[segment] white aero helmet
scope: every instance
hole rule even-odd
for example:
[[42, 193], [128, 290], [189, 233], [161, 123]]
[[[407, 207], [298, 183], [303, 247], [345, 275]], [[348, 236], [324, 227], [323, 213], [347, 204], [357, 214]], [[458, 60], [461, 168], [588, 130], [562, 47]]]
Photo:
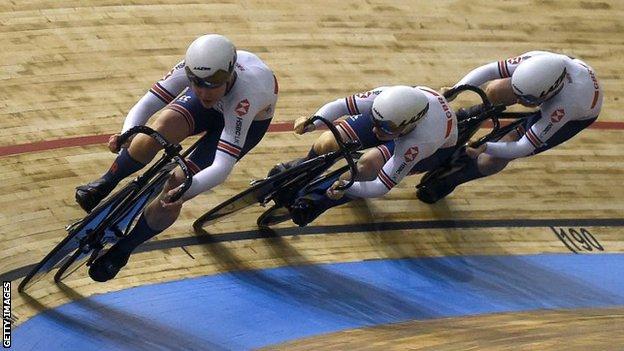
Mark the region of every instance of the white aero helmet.
[[532, 57], [523, 62], [521, 62], [512, 75], [511, 81], [513, 91], [521, 101], [533, 105], [538, 105], [555, 95], [563, 88], [566, 71], [566, 64], [564, 58], [558, 55], [549, 55], [546, 54]]
[[201, 36], [193, 41], [187, 49], [185, 59], [185, 69], [188, 79], [197, 86], [212, 88], [220, 86], [226, 83], [233, 73], [237, 58], [236, 49], [232, 42], [224, 36], [216, 34], [210, 34]]
[[384, 90], [377, 96], [373, 102], [371, 113], [375, 127], [381, 129], [384, 133], [391, 134], [395, 133], [398, 129], [412, 125], [414, 125], [425, 116], [429, 108], [429, 101], [423, 92], [417, 88], [406, 86], [394, 86]]

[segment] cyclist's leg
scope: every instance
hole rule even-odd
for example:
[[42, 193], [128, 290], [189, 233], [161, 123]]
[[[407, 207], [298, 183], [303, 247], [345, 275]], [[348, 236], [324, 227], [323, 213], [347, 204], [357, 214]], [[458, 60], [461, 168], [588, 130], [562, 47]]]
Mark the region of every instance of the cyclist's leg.
[[[337, 123], [337, 128], [343, 141], [359, 141], [362, 150], [382, 143], [377, 139], [372, 130], [373, 126], [369, 116], [363, 114], [361, 115], [351, 116]], [[330, 131], [324, 131], [321, 135], [315, 142], [305, 157], [276, 165], [268, 174], [272, 175], [308, 160], [333, 151], [337, 151], [339, 147], [333, 135]]]
[[[456, 187], [464, 183], [494, 174], [504, 169], [510, 160], [492, 157], [482, 153], [476, 160], [466, 156], [465, 149], [461, 149], [459, 158], [464, 159], [465, 163], [462, 169], [443, 177], [428, 182], [426, 186], [418, 188], [417, 193], [419, 199], [427, 203], [433, 203], [453, 192]], [[518, 140], [518, 132], [514, 130], [505, 135], [500, 141], [514, 141]]]
[[484, 90], [490, 101], [493, 105], [502, 104], [508, 106], [512, 105], [517, 103], [517, 98], [513, 92], [511, 82], [511, 78], [504, 78], [491, 81], [485, 88]]
[[[461, 170], [441, 179], [433, 184], [430, 190], [436, 193], [440, 198], [449, 194], [459, 185], [477, 179], [489, 176], [497, 173], [503, 170], [512, 160], [499, 158], [485, 154], [481, 154], [477, 159], [469, 159], [465, 167]], [[582, 130], [586, 128], [596, 120], [595, 118], [587, 120], [569, 122], [559, 130], [542, 146], [534, 151], [533, 155], [543, 152], [556, 146], [571, 138]], [[503, 137], [500, 141], [516, 141], [520, 139], [531, 126], [541, 118], [541, 114], [537, 113], [528, 119], [520, 126]]]
[[[147, 206], [128, 235], [122, 238], [101, 257], [94, 261], [89, 270], [89, 274], [95, 281], [106, 281], [113, 278], [127, 262], [131, 254], [139, 245], [160, 233], [173, 224], [179, 215], [182, 205], [163, 207], [160, 201], [167, 192], [183, 183], [184, 175], [180, 168], [176, 168], [165, 185], [162, 193]], [[192, 114], [193, 132], [195, 134], [206, 131], [199, 141], [194, 151], [189, 155], [187, 162], [192, 172], [196, 173], [200, 170], [211, 165], [214, 160], [217, 144], [224, 126], [223, 116], [213, 109], [194, 109]]]
[[[133, 173], [141, 169], [153, 159], [162, 146], [147, 135], [139, 134], [132, 141], [128, 149], [122, 149], [108, 171], [98, 179], [85, 185], [77, 187], [76, 194], [76, 199], [80, 206], [88, 212], [93, 208], [116, 187], [119, 182]], [[177, 99], [160, 114], [151, 127], [164, 136], [167, 141], [174, 144], [181, 142], [188, 136], [196, 133], [196, 124], [192, 116], [201, 110], [206, 110], [196, 99], [187, 98], [194, 94], [189, 90], [186, 94]]]
[[[144, 212], [139, 219], [139, 223], [135, 226], [131, 232], [117, 244], [119, 250], [129, 255], [137, 246], [163, 231], [173, 224], [179, 215], [182, 206], [168, 207], [164, 208], [159, 200], [170, 190], [175, 188], [183, 183], [184, 179], [184, 174], [178, 167], [166, 184], [160, 197], [148, 205]], [[199, 142], [195, 150], [189, 157], [187, 161], [195, 173], [202, 169], [206, 168], [212, 164], [214, 160], [217, 146], [223, 127], [223, 120], [221, 119], [211, 126]], [[252, 148], [258, 144], [267, 131], [270, 124], [270, 119], [266, 120], [252, 122], [243, 148], [239, 157], [240, 161]]]

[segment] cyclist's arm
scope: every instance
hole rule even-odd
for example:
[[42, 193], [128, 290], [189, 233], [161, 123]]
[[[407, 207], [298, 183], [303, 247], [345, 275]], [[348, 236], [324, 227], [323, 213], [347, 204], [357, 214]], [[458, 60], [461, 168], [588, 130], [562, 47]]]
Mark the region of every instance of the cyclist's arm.
[[193, 176], [191, 187], [186, 192], [183, 196], [184, 201], [190, 199], [201, 193], [206, 191], [224, 182], [231, 172], [236, 163], [237, 159], [231, 155], [220, 150], [217, 150], [212, 165], [202, 170]]
[[[372, 90], [352, 95], [326, 104], [313, 114], [316, 116], [320, 116], [330, 121], [333, 121], [345, 115], [358, 115], [370, 109], [375, 98], [383, 90], [383, 86]], [[315, 121], [315, 126], [318, 127], [324, 124], [319, 121]]]
[[402, 143], [396, 143], [395, 148], [395, 152], [391, 158], [387, 161], [379, 172], [377, 178], [372, 181], [366, 181], [356, 182], [347, 190], [345, 194], [352, 197], [369, 198], [381, 197], [391, 190], [395, 186], [409, 173], [416, 163], [425, 158], [430, 156], [436, 150], [433, 145], [422, 143], [416, 146], [403, 145]]
[[529, 156], [538, 148], [544, 145], [567, 121], [571, 120], [570, 115], [566, 115], [564, 109], [554, 106], [542, 110], [542, 117], [526, 131], [524, 135], [518, 141], [512, 142], [490, 142], [486, 143], [486, 148], [484, 153], [494, 157], [512, 159]]
[[149, 118], [168, 104], [178, 96], [188, 85], [188, 81], [184, 72], [184, 61], [181, 61], [166, 75], [152, 86], [150, 90], [133, 106], [128, 113], [123, 124], [122, 133], [134, 126], [141, 125], [145, 125]]
[[518, 65], [523, 61], [534, 55], [540, 54], [542, 52], [532, 51], [519, 56], [486, 64], [475, 69], [470, 72], [454, 85], [457, 86], [467, 84], [475, 86], [480, 86], [487, 82], [498, 79], [510, 78]]

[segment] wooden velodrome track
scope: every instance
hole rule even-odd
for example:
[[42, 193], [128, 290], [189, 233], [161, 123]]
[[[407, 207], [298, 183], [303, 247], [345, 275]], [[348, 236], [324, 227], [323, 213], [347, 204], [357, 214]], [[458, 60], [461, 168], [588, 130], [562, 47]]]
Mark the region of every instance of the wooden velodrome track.
[[[315, 225], [342, 225], [378, 222], [457, 220], [515, 220], [490, 227], [427, 228], [420, 230], [383, 230], [334, 234], [330, 232], [273, 239], [241, 240], [187, 247], [145, 251], [134, 255], [117, 279], [105, 284], [94, 284], [82, 270], [65, 283], [83, 296], [147, 284], [232, 270], [384, 258], [461, 255], [507, 255], [570, 252], [549, 226], [589, 230], [608, 253], [622, 253], [621, 220], [614, 225], [606, 219], [621, 219], [624, 211], [624, 157], [622, 121], [624, 63], [624, 2], [560, 0], [544, 1], [305, 1], [231, 1], [205, 4], [201, 1], [144, 0], [62, 1], [50, 0], [0, 1], [1, 86], [0, 105], [0, 275], [38, 262], [64, 235], [63, 227], [83, 214], [73, 200], [73, 188], [100, 175], [114, 159], [102, 142], [120, 129], [126, 112], [149, 87], [181, 58], [191, 40], [202, 33], [217, 32], [229, 36], [240, 48], [256, 53], [275, 70], [281, 87], [275, 122], [282, 127], [301, 114], [309, 114], [326, 101], [385, 84], [418, 84], [437, 88], [453, 83], [475, 66], [538, 48], [578, 55], [595, 68], [605, 95], [600, 126], [585, 131], [570, 142], [540, 156], [517, 161], [502, 174], [461, 187], [445, 201], [432, 207], [418, 202], [413, 192], [417, 177], [405, 180], [386, 197], [335, 209], [318, 220]], [[286, 344], [291, 349], [330, 347], [394, 349], [468, 349], [480, 340], [479, 349], [584, 349], [603, 349], [623, 344], [624, 307], [619, 309], [530, 312], [412, 322], [386, 327], [353, 330]], [[304, 154], [318, 134], [299, 137], [287, 132], [272, 132], [235, 169], [227, 183], [187, 204], [179, 221], [156, 240], [192, 237], [191, 222], [206, 210], [247, 186], [250, 179], [262, 177], [274, 163]], [[32, 287], [29, 299], [14, 293], [13, 309], [18, 325], [42, 310], [68, 302], [71, 298], [48, 280]], [[213, 235], [253, 229], [261, 208], [254, 208], [214, 226]], [[545, 220], [536, 225], [526, 225], [526, 220]]]

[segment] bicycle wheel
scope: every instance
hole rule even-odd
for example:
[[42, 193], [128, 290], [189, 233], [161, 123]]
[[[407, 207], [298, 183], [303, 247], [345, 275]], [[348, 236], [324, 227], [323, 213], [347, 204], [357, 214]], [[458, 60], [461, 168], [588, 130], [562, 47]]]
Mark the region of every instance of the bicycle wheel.
[[291, 219], [290, 213], [286, 207], [280, 204], [275, 204], [270, 208], [263, 213], [257, 220], [257, 226], [267, 228], [269, 227], [287, 221]]
[[71, 254], [79, 248], [82, 240], [107, 216], [116, 208], [119, 203], [129, 196], [133, 189], [132, 183], [125, 187], [98, 206], [88, 215], [84, 219], [69, 226], [67, 236], [50, 251], [26, 276], [18, 286], [18, 291], [22, 292], [27, 288], [31, 286], [42, 278], [55, 268], [65, 264]]
[[302, 181], [308, 175], [315, 174], [316, 170], [324, 169], [327, 161], [322, 157], [317, 157], [277, 174], [259, 181], [254, 184], [249, 188], [234, 196], [220, 204], [197, 219], [193, 224], [194, 232], [201, 233], [202, 228], [248, 207], [258, 203], [266, 203], [271, 200], [274, 194], [282, 188]]
[[[54, 281], [58, 283], [72, 274], [88, 262], [98, 258], [92, 256], [94, 250], [100, 251], [108, 245], [114, 245], [122, 236], [127, 234], [131, 225], [147, 204], [160, 193], [168, 177], [168, 170], [165, 170], [139, 191], [137, 195], [126, 198], [117, 208], [128, 207], [125, 209], [119, 210], [114, 212], [122, 213], [115, 219], [109, 220], [104, 220], [99, 230], [91, 232], [84, 240], [85, 245], [81, 245], [60, 267], [54, 277]], [[88, 246], [88, 250], [84, 250], [85, 246]], [[128, 204], [134, 204], [131, 206], [125, 206]]]

